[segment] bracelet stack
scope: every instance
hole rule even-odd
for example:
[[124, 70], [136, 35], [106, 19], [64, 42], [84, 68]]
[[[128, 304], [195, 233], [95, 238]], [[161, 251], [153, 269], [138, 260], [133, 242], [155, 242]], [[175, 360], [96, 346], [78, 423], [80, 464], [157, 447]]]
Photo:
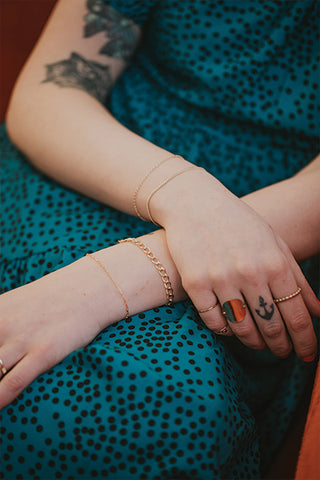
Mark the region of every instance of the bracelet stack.
[[145, 175], [140, 183], [136, 189], [133, 196], [133, 206], [136, 213], [138, 217], [144, 221], [149, 221], [143, 217], [140, 213], [137, 206], [137, 200], [138, 194], [140, 190], [144, 183], [154, 171], [167, 161], [173, 158], [175, 158], [180, 157], [177, 155], [172, 155], [164, 159], [157, 164]]
[[172, 180], [178, 176], [192, 169], [197, 168], [195, 165], [188, 166], [170, 176], [163, 181], [162, 181], [160, 185], [153, 189], [149, 195], [146, 201], [146, 209], [148, 216], [148, 218], [143, 217], [139, 211], [137, 203], [138, 195], [142, 187], [145, 182], [151, 175], [153, 173], [162, 165], [169, 160], [176, 158], [184, 159], [179, 155], [172, 155], [164, 159], [154, 166], [144, 177], [136, 189], [133, 196], [133, 206], [136, 213], [138, 217], [144, 221], [150, 221], [156, 225], [161, 226], [153, 219], [150, 209], [150, 202], [154, 194], [158, 192], [158, 191]]
[[133, 244], [140, 248], [144, 254], [148, 257], [158, 272], [160, 276], [164, 286], [166, 294], [167, 300], [167, 305], [170, 306], [172, 305], [174, 297], [174, 292], [167, 272], [165, 268], [158, 259], [144, 243], [137, 239], [133, 238], [126, 238], [128, 239], [121, 240], [117, 243], [123, 243], [128, 242]]

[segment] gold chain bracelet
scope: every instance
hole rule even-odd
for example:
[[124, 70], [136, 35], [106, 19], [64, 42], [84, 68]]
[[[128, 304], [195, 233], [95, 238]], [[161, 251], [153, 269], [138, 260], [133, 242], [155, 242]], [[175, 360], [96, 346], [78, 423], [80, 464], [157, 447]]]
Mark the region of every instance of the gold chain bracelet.
[[123, 243], [128, 242], [133, 244], [140, 248], [144, 254], [148, 257], [158, 272], [160, 276], [164, 286], [168, 302], [167, 303], [168, 307], [172, 305], [174, 297], [172, 286], [168, 275], [166, 270], [159, 260], [143, 242], [134, 238], [129, 238], [118, 241], [118, 243]]

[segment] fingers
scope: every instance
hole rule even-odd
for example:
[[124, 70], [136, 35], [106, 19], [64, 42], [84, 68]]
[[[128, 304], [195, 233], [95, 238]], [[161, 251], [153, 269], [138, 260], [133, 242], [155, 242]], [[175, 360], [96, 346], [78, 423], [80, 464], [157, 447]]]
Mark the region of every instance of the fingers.
[[[218, 335], [231, 336], [235, 333], [246, 346], [254, 349], [261, 350], [266, 348], [266, 344], [263, 340], [252, 319], [249, 311], [245, 307], [241, 316], [240, 307], [238, 316], [236, 311], [234, 316], [231, 312], [232, 304], [228, 305], [228, 299], [234, 298], [237, 294], [238, 298], [234, 304], [236, 309], [238, 300], [242, 306], [246, 302], [240, 293], [232, 291], [226, 296], [220, 298], [211, 291], [194, 291], [191, 299], [195, 305], [200, 316], [208, 328]], [[226, 307], [228, 314], [224, 316], [223, 312]]]
[[212, 291], [200, 292], [195, 292], [195, 300], [193, 302], [197, 309], [197, 311], [201, 318], [208, 328], [218, 335], [227, 336], [232, 336], [233, 333], [222, 314], [218, 299], [217, 298]]
[[251, 311], [252, 316], [266, 344], [273, 354], [281, 358], [286, 358], [292, 350], [292, 344], [288, 336], [286, 328], [281, 315], [273, 299], [270, 289], [261, 287], [259, 288], [252, 289], [246, 292], [246, 299]]
[[[243, 344], [251, 348], [259, 350], [268, 348], [278, 357], [285, 358], [289, 355], [293, 346], [297, 355], [305, 362], [312, 361], [315, 357], [317, 350], [317, 342], [310, 316], [302, 297], [302, 289], [298, 288], [293, 276], [288, 275], [286, 281], [279, 276], [279, 280], [273, 283], [273, 292], [266, 286], [247, 289], [244, 295], [235, 290], [214, 293], [209, 291], [196, 295], [195, 304], [199, 314], [206, 325], [217, 334], [228, 335], [235, 334]], [[292, 293], [287, 293], [289, 288]], [[273, 295], [276, 290], [277, 296]]]
[[238, 337], [241, 342], [252, 349], [261, 350], [266, 349], [266, 344], [253, 319], [245, 299], [241, 293], [230, 290], [228, 293], [224, 292], [221, 298], [222, 312], [234, 334]]
[[317, 351], [317, 341], [310, 316], [302, 295], [302, 289], [298, 284], [293, 276], [284, 283], [281, 278], [275, 280], [271, 287], [277, 308], [281, 315], [293, 343], [296, 354], [304, 361], [311, 361], [315, 358]]
[[295, 280], [296, 280], [296, 284], [300, 286], [302, 290], [301, 295], [306, 306], [311, 316], [318, 318], [320, 318], [320, 302], [316, 296], [308, 282], [305, 277], [299, 266], [295, 261], [293, 257], [290, 252], [289, 263], [294, 274]]
[[[6, 345], [2, 345], [0, 349], [0, 379], [8, 372], [9, 372], [12, 367], [23, 358], [23, 350], [22, 346], [17, 343], [15, 344], [11, 344], [10, 346]], [[2, 364], [5, 370], [2, 370], [1, 366]]]
[[6, 358], [2, 348], [1, 349], [0, 356], [7, 371], [0, 379], [0, 410], [9, 404], [37, 377], [51, 366], [45, 364], [43, 357], [40, 358], [38, 354], [34, 353], [28, 354], [13, 365], [9, 359], [9, 354]]

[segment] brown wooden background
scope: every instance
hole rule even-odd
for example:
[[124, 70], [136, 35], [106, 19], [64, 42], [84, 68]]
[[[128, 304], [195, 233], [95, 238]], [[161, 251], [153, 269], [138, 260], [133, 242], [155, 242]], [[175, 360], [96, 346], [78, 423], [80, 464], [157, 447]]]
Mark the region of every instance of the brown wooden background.
[[57, 0], [0, 0], [0, 122], [3, 122], [5, 113], [12, 88], [19, 72], [37, 39], [53, 7]]

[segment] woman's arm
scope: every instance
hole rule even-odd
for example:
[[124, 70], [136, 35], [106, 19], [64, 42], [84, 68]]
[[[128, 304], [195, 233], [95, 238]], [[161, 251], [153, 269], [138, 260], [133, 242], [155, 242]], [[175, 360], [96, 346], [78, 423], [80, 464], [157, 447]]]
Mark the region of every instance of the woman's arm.
[[[16, 145], [21, 149], [35, 166], [56, 180], [95, 199], [129, 213], [135, 214], [132, 202], [133, 194], [141, 179], [151, 167], [170, 154], [136, 135], [117, 122], [102, 104], [117, 79], [127, 65], [137, 46], [141, 33], [137, 25], [99, 0], [92, 2], [84, 0], [59, 0], [35, 48], [20, 75], [12, 95], [6, 118], [8, 134]], [[91, 4], [101, 10], [88, 10]], [[96, 15], [96, 27], [91, 15]]]

